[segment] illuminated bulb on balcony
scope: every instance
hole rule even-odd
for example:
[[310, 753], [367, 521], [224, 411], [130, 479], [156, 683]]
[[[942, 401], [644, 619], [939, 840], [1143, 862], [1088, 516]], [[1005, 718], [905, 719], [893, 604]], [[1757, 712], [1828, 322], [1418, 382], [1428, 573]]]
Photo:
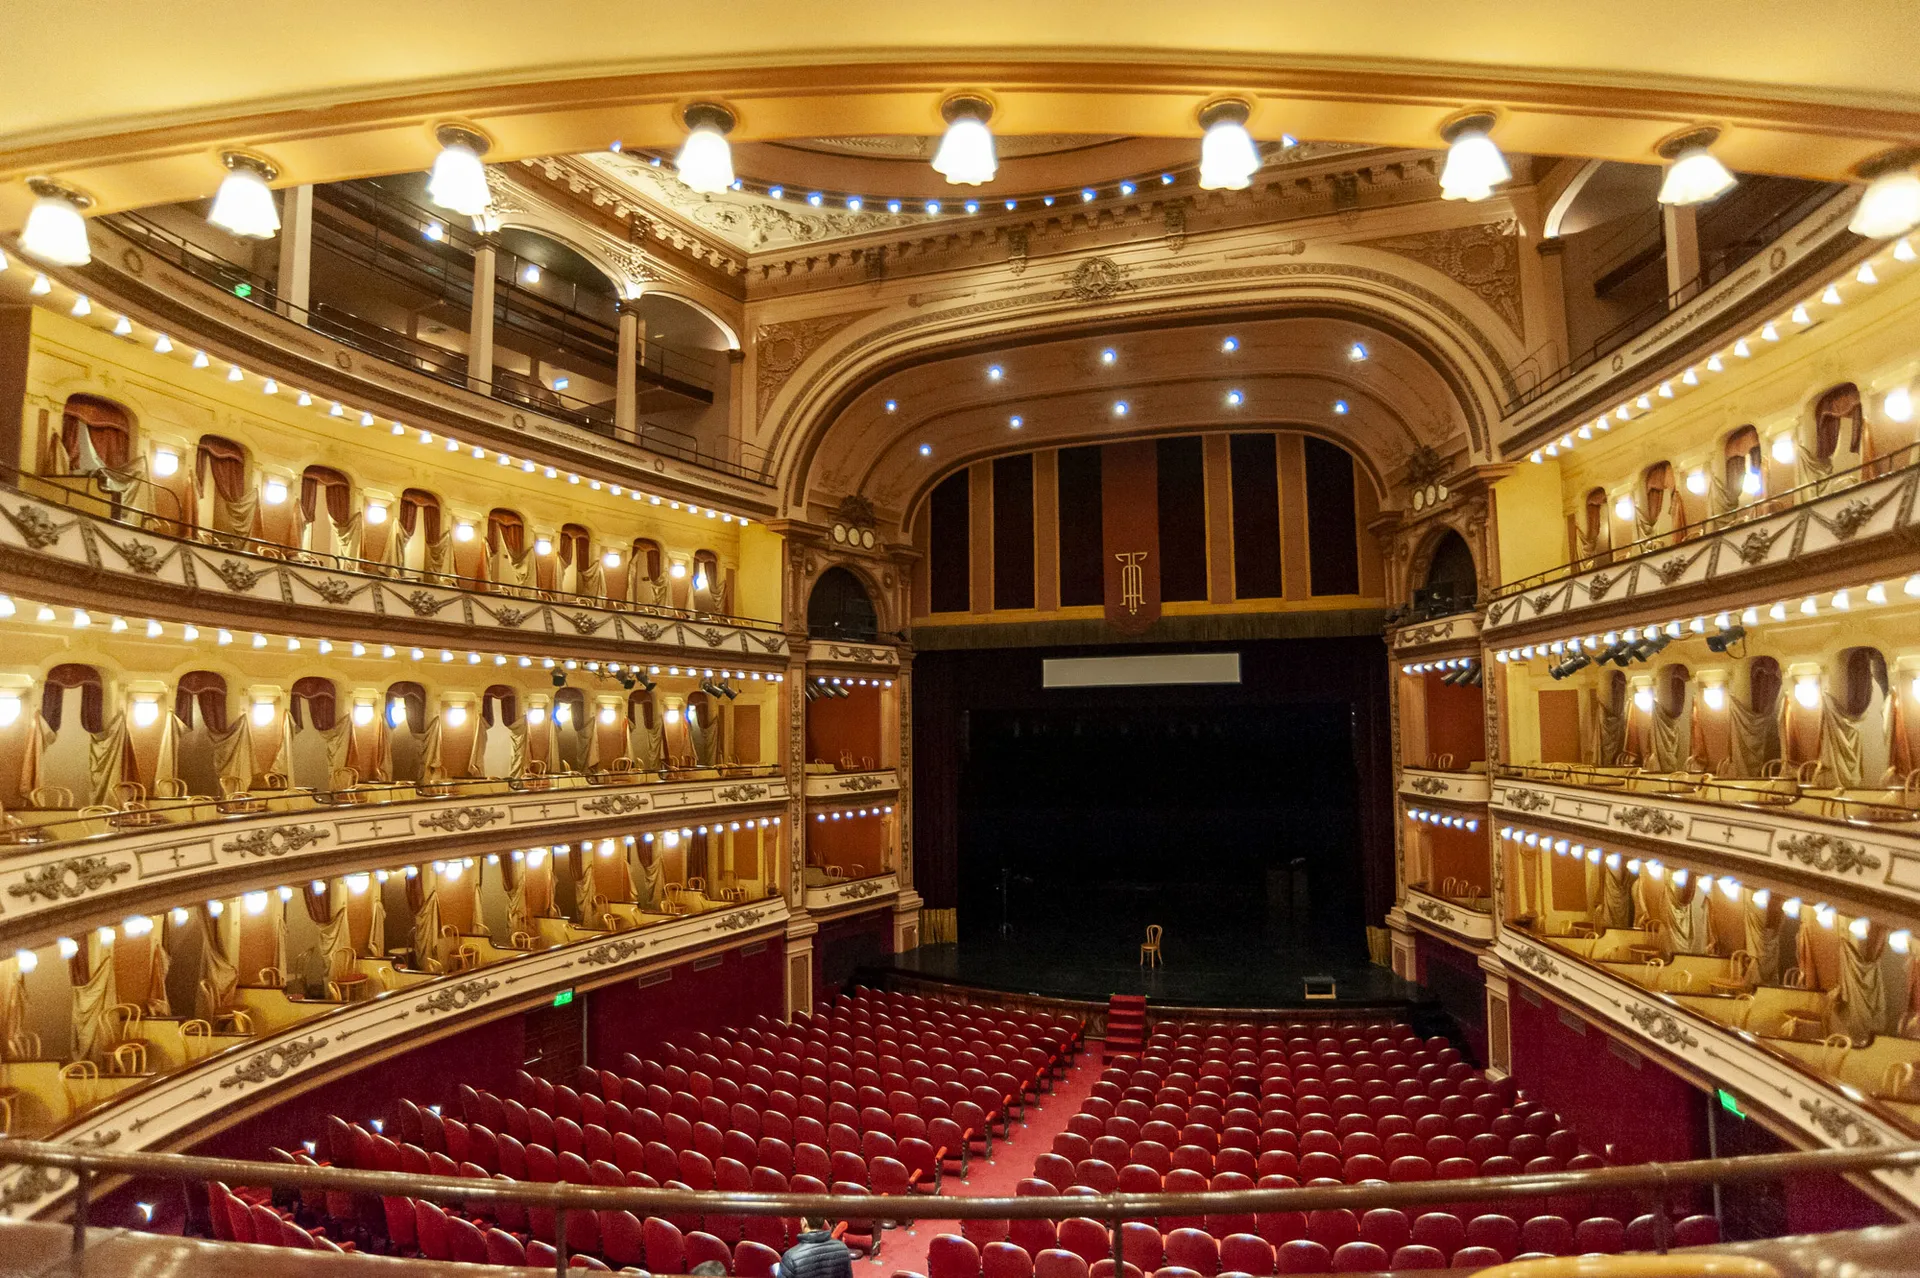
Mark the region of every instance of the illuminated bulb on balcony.
[[1686, 478], [1686, 486], [1688, 491], [1696, 495], [1704, 494], [1708, 491], [1709, 483], [1708, 477], [1704, 471], [1696, 469], [1688, 474]]
[[133, 331], [131, 321], [125, 316], [120, 316], [116, 320], [112, 330], [114, 335], [124, 337], [130, 336]]
[[1727, 702], [1726, 690], [1722, 685], [1714, 684], [1705, 687], [1702, 694], [1704, 703], [1710, 711], [1718, 712], [1725, 709]]
[[1919, 256], [1909, 240], [1904, 238], [1896, 243], [1893, 254], [1895, 259], [1903, 263], [1911, 263]]
[[1769, 342], [1776, 342], [1781, 339], [1776, 326], [1773, 322], [1768, 322], [1763, 328], [1761, 332], [1762, 339]]
[[[1833, 306], [1838, 306], [1842, 304], [1842, 298], [1838, 290], [1837, 285], [1829, 284], [1821, 296], [1820, 300], [1824, 305]], [[1797, 315], [1800, 309], [1797, 308]]]
[[1822, 927], [1831, 928], [1837, 917], [1837, 911], [1831, 906], [1824, 903], [1815, 904], [1814, 911], [1815, 921]]
[[1870, 262], [1861, 265], [1855, 276], [1856, 282], [1865, 285], [1876, 285], [1879, 280]]
[[1613, 509], [1615, 517], [1623, 521], [1632, 519], [1635, 515], [1635, 505], [1631, 496], [1624, 495], [1616, 500]]
[[162, 625], [156, 620], [149, 620], [146, 624], [145, 635], [149, 638], [157, 638], [162, 636], [164, 632]]
[[1883, 401], [1883, 412], [1889, 420], [1904, 423], [1912, 419], [1913, 407], [1911, 393], [1908, 387], [1902, 386], [1889, 390]]
[[1754, 496], [1760, 493], [1762, 486], [1761, 474], [1755, 469], [1748, 467], [1743, 471], [1740, 483], [1740, 490], [1743, 496]]
[[244, 378], [244, 374], [238, 365], [231, 365], [226, 378], [229, 382], [241, 382]]
[[1850, 593], [1846, 588], [1834, 593], [1830, 605], [1839, 610], [1845, 611], [1850, 609], [1851, 605]]
[[194, 355], [191, 362], [191, 366], [196, 369], [203, 369], [210, 366], [210, 360], [204, 350], [197, 350]]
[[1803, 303], [1795, 307], [1790, 316], [1791, 322], [1801, 325], [1810, 325], [1812, 321], [1809, 313]]
[[1865, 916], [1858, 916], [1851, 921], [1847, 930], [1852, 937], [1857, 940], [1866, 940], [1870, 927], [1870, 920]]
[[1821, 690], [1819, 676], [1805, 675], [1795, 681], [1793, 693], [1795, 701], [1803, 708], [1812, 709], [1819, 707], [1821, 699]]
[[1887, 944], [1894, 952], [1903, 955], [1909, 953], [1911, 945], [1911, 932], [1907, 929], [1899, 929], [1889, 934], [1887, 938]]
[[1775, 462], [1784, 465], [1793, 464], [1797, 455], [1797, 448], [1792, 434], [1782, 433], [1774, 438], [1770, 448], [1770, 455]]
[[1818, 616], [1819, 606], [1815, 597], [1808, 596], [1801, 602], [1799, 610], [1803, 616]]
[[165, 354], [172, 351], [173, 345], [165, 333], [157, 335], [153, 348], [155, 353]]
[[37, 296], [46, 295], [51, 292], [51, 284], [45, 275], [37, 275], [30, 289], [30, 294]]

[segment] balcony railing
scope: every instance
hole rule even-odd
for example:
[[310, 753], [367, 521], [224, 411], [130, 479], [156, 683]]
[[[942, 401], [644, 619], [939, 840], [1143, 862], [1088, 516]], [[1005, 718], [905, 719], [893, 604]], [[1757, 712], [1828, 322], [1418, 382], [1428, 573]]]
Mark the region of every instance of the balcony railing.
[[206, 527], [188, 521], [178, 498], [165, 488], [146, 482], [139, 490], [165, 499], [156, 510], [109, 491], [97, 476], [42, 476], [0, 461], [0, 489], [50, 502], [91, 517], [137, 527], [146, 534], [184, 543], [361, 578], [415, 583], [487, 597], [607, 611], [700, 624], [719, 624], [776, 633], [781, 626], [775, 621], [585, 595], [563, 590], [491, 581], [367, 560], [325, 551], [316, 551]]
[[1837, 471], [1776, 495], [1756, 497], [1753, 502], [1526, 577], [1502, 584], [1490, 592], [1489, 600], [1504, 600], [1601, 567], [1621, 564], [1740, 528], [1825, 499], [1867, 483], [1896, 476], [1920, 466], [1920, 443], [1909, 444], [1844, 471]]
[[1745, 778], [1718, 776], [1705, 768], [1670, 773], [1648, 771], [1637, 765], [1556, 764], [1516, 764], [1499, 766], [1494, 774], [1504, 779], [1523, 779], [1620, 795], [1637, 794], [1859, 826], [1909, 827], [1920, 820], [1920, 779], [1890, 785], [1850, 789], [1820, 784], [1824, 778], [1817, 760], [1800, 765], [1780, 764], [1773, 777]]
[[[476, 391], [465, 354], [378, 324], [341, 307], [318, 301], [299, 307], [279, 295], [273, 279], [225, 258], [133, 212], [104, 216], [103, 223], [160, 260], [248, 304], [293, 321], [361, 353], [452, 386]], [[636, 440], [624, 440], [615, 430], [613, 404], [576, 398], [508, 370], [496, 368], [484, 395], [580, 426], [598, 435], [673, 456], [697, 466], [765, 483], [771, 458], [763, 449], [728, 439], [725, 454], [712, 452], [688, 433], [650, 421], [635, 424]], [[496, 295], [496, 324], [525, 332], [529, 340], [560, 349], [597, 347], [604, 340], [593, 320], [505, 280]], [[689, 356], [649, 343], [637, 367], [644, 379], [666, 387], [689, 386], [711, 398], [710, 376], [698, 370]], [[433, 275], [426, 282], [451, 304], [462, 296], [449, 278]], [[460, 305], [471, 305], [471, 283]]]

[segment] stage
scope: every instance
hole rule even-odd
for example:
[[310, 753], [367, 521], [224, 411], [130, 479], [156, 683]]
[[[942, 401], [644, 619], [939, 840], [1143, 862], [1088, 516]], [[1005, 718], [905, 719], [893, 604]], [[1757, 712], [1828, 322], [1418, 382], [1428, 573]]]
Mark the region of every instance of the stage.
[[[1409, 1017], [1438, 1010], [1427, 992], [1364, 960], [1327, 957], [1265, 942], [1259, 933], [1197, 931], [1190, 937], [1170, 930], [1163, 943], [1165, 966], [1155, 969], [1138, 966], [1138, 934], [1068, 927], [1055, 932], [1024, 929], [946, 944], [924, 946], [894, 956], [890, 963], [862, 967], [855, 979], [878, 984], [890, 973], [909, 978], [950, 982], [999, 992], [1104, 1003], [1111, 994], [1145, 994], [1151, 1005], [1233, 1009], [1380, 1010]], [[1338, 996], [1330, 1000], [1307, 1000], [1302, 983], [1309, 977], [1332, 977]]]

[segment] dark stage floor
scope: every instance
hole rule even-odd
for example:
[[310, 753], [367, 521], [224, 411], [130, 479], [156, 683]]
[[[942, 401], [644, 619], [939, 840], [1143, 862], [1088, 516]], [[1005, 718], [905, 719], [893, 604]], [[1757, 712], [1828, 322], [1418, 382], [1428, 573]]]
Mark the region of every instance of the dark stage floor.
[[[1332, 960], [1262, 941], [1259, 935], [1166, 936], [1163, 945], [1165, 966], [1155, 970], [1138, 966], [1138, 934], [1043, 933], [1029, 929], [1004, 937], [996, 935], [922, 947], [895, 956], [889, 965], [862, 969], [876, 976], [885, 971], [1015, 993], [1103, 1002], [1112, 994], [1145, 994], [1153, 1004], [1221, 1008], [1328, 1008], [1333, 1006], [1407, 1009], [1432, 1002], [1420, 987], [1398, 979], [1390, 970], [1362, 961]], [[1337, 983], [1336, 1001], [1307, 1001], [1303, 995], [1303, 977], [1331, 976]]]

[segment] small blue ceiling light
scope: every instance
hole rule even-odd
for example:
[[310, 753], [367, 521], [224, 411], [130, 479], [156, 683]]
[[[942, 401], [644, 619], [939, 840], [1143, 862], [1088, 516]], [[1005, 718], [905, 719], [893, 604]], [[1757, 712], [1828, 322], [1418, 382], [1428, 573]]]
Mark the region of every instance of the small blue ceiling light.
[[1055, 197], [1050, 195], [1043, 197], [1043, 204], [1048, 207], [1054, 206], [1055, 201]]
[[618, 153], [622, 151], [622, 141], [617, 138], [610, 143], [609, 148], [611, 152]]
[[1298, 145], [1298, 140], [1290, 134], [1283, 133], [1281, 137], [1281, 144], [1283, 148], [1291, 148]]
[[1348, 359], [1353, 362], [1363, 362], [1369, 358], [1370, 352], [1364, 344], [1356, 341], [1348, 349]]
[[863, 201], [859, 196], [847, 197], [846, 204], [847, 209], [852, 212], [860, 212], [863, 207]]
[[892, 399], [887, 399], [884, 404], [885, 411], [889, 413], [893, 413], [897, 411], [898, 404], [896, 400]]
[[968, 214], [977, 214], [979, 210], [979, 205], [977, 201], [973, 200], [967, 200], [963, 207]]
[[769, 188], [767, 193], [770, 198], [778, 200], [784, 198], [784, 187], [776, 185]]
[[1106, 348], [1101, 351], [1100, 356], [1101, 363], [1105, 365], [1113, 365], [1117, 360], [1117, 351], [1112, 348]]
[[1160, 177], [1161, 185], [1170, 185], [1174, 183], [1176, 177], [1171, 173], [1163, 173]]
[[819, 192], [811, 192], [806, 198], [806, 202], [813, 207], [821, 207], [824, 201], [824, 196]]
[[925, 203], [925, 211], [929, 214], [937, 214], [941, 211], [941, 207], [938, 201], [930, 200]]
[[662, 162], [659, 156], [650, 157], [649, 163], [651, 167], [660, 167]]
[[1232, 336], [1228, 336], [1222, 340], [1221, 348], [1224, 353], [1231, 353], [1236, 352], [1239, 348], [1237, 337]]
[[918, 450], [921, 456], [926, 457], [931, 456], [933, 450], [930, 443], [923, 443], [919, 445]]
[[1228, 406], [1233, 407], [1238, 407], [1242, 405], [1244, 401], [1243, 393], [1238, 388], [1227, 392], [1225, 399]]
[[1004, 376], [1004, 371], [1002, 367], [996, 364], [990, 365], [986, 371], [986, 375], [989, 380], [997, 382], [1001, 380]]
[[899, 214], [902, 210], [902, 203], [898, 200], [890, 200], [887, 204], [887, 208], [890, 213]]
[[1017, 201], [1013, 199], [1004, 200], [1004, 206], [1006, 210], [1011, 211], [1017, 209]]
[[1332, 410], [1335, 415], [1345, 415], [1349, 413], [1350, 407], [1347, 401], [1343, 399], [1338, 399], [1333, 402]]
[[1122, 400], [1114, 403], [1112, 411], [1115, 416], [1122, 417], [1126, 416], [1130, 411], [1130, 406], [1127, 401]]
[[1081, 190], [1081, 197], [1083, 202], [1092, 202], [1096, 197], [1097, 193], [1094, 188], [1089, 187]]
[[1131, 182], [1122, 182], [1119, 187], [1119, 191], [1122, 196], [1132, 196], [1136, 190], [1135, 184]]
[[1024, 426], [1024, 418], [1018, 414], [1009, 416], [1009, 427], [1018, 430]]

